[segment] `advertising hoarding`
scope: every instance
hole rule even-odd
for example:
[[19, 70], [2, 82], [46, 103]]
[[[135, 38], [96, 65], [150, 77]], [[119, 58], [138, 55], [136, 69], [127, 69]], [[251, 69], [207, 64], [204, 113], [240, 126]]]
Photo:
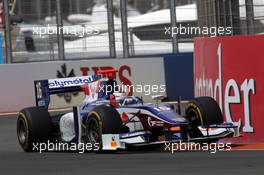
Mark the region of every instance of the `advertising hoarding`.
[[194, 65], [194, 76], [195, 96], [212, 96], [217, 100], [227, 122], [232, 122], [238, 125], [243, 136], [234, 140], [234, 141], [247, 143], [256, 142], [264, 142], [264, 129], [263, 125], [264, 121], [264, 109], [263, 105], [264, 93], [264, 62], [262, 50], [264, 39], [263, 34], [258, 36], [241, 36], [206, 38], [196, 38], [195, 42]]

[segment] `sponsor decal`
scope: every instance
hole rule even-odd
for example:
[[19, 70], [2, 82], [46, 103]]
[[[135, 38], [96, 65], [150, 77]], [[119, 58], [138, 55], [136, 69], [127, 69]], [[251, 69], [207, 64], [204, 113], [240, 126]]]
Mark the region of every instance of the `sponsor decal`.
[[166, 106], [156, 106], [158, 107], [154, 107], [155, 110], [159, 112], [165, 111], [169, 111], [172, 109]]
[[147, 132], [145, 131], [135, 131], [137, 132], [127, 133], [121, 134], [121, 138], [132, 137], [143, 135], [147, 134]]
[[91, 78], [93, 77], [82, 78], [84, 77], [78, 77], [74, 78], [69, 78], [61, 80], [58, 79], [52, 80], [49, 81], [49, 87], [52, 88], [68, 87], [72, 86], [83, 85], [89, 83], [91, 83], [93, 79]]
[[156, 126], [163, 126], [164, 124], [164, 122], [156, 120], [152, 120], [151, 116], [150, 118], [149, 116], [147, 120], [148, 121], [148, 125], [151, 127]]
[[112, 143], [110, 143], [112, 148], [116, 148], [117, 146], [117, 142], [115, 140], [115, 136], [113, 136], [111, 142]]

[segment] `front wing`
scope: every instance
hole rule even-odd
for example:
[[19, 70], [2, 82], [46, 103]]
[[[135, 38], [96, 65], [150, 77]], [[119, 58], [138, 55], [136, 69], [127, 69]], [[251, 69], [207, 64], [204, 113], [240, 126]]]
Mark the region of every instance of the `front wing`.
[[191, 142], [213, 142], [216, 140], [231, 137], [239, 137], [239, 128], [230, 124], [222, 124], [220, 125], [213, 125], [201, 127], [199, 127], [203, 135], [202, 137], [191, 138], [185, 139], [187, 140], [178, 139], [166, 141], [164, 141], [148, 142], [148, 141], [145, 136], [149, 134], [151, 134], [147, 131], [142, 131], [129, 133], [121, 134], [104, 134], [102, 137], [103, 150], [109, 150], [126, 149], [127, 146], [139, 147], [144, 146], [161, 145], [166, 143], [170, 143]]

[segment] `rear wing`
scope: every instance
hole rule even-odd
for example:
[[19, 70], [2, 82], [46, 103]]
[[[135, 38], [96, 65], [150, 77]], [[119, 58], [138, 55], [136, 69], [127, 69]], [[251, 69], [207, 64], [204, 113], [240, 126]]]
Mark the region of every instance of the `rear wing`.
[[102, 75], [88, 75], [90, 76], [72, 77], [66, 78], [54, 79], [38, 80], [34, 81], [35, 96], [36, 106], [40, 106], [44, 107], [48, 109], [48, 107], [50, 103], [50, 95], [57, 94], [73, 92], [78, 92], [83, 91], [83, 85], [92, 83], [100, 79]]

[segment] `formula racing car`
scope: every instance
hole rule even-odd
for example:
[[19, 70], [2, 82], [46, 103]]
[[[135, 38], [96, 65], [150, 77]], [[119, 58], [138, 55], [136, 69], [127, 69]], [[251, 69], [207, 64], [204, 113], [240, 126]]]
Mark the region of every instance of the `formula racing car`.
[[[174, 142], [216, 142], [220, 139], [228, 137], [235, 137], [239, 135], [238, 128], [231, 123], [224, 123], [223, 117], [220, 108], [214, 99], [210, 97], [199, 97], [189, 101], [186, 105], [185, 112], [182, 114], [176, 106], [168, 103], [159, 103], [164, 97], [160, 95], [153, 96], [154, 103], [147, 103], [143, 101], [142, 97], [132, 96], [126, 96], [118, 87], [113, 75], [119, 70], [114, 69], [100, 71], [95, 75], [57, 79], [41, 80], [34, 81], [36, 103], [36, 107], [28, 107], [21, 110], [18, 115], [17, 124], [17, 134], [19, 143], [25, 152], [35, 151], [33, 146], [37, 143], [44, 143], [48, 142], [59, 143], [92, 143], [94, 151], [98, 152], [106, 150], [112, 150], [125, 149], [128, 147], [136, 147], [152, 145], [157, 145]], [[72, 107], [72, 111], [58, 114], [53, 114], [48, 111], [51, 95], [71, 92], [84, 92], [85, 98], [80, 105]]]

